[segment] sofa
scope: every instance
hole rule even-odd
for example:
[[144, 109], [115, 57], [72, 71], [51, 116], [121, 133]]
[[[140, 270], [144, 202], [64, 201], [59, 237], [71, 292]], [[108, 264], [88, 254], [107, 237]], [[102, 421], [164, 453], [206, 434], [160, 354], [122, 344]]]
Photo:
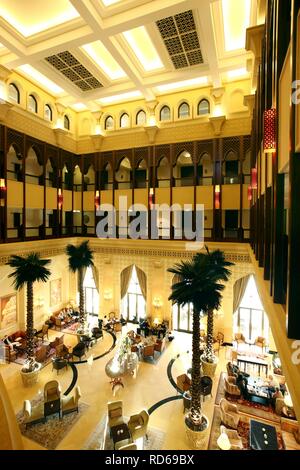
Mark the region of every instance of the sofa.
[[44, 404], [43, 402], [35, 406], [32, 406], [31, 402], [29, 400], [25, 400], [23, 406], [23, 423], [26, 429], [29, 424], [33, 424], [41, 421], [45, 421], [44, 410]]
[[236, 430], [231, 430], [226, 428], [225, 426], [221, 425], [220, 428], [220, 433], [223, 434], [223, 433], [226, 434], [229, 440], [230, 444], [231, 445], [230, 450], [243, 450], [243, 443], [241, 438]]

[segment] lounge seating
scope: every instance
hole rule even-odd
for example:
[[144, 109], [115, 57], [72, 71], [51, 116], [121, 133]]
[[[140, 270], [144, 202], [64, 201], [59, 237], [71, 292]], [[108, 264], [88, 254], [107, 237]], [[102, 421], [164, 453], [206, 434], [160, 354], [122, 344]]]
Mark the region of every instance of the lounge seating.
[[52, 359], [52, 371], [55, 370], [57, 371], [57, 375], [61, 369], [66, 368], [67, 368], [68, 364], [67, 360], [62, 357], [56, 357]]
[[162, 339], [157, 339], [155, 344], [154, 347], [155, 351], [159, 352], [161, 354], [164, 350], [166, 346], [166, 339], [165, 337]]
[[226, 428], [225, 426], [221, 425], [220, 428], [220, 433], [223, 434], [223, 433], [227, 435], [231, 446], [230, 450], [243, 450], [243, 443], [241, 438], [236, 430], [231, 430]]
[[41, 403], [36, 406], [32, 406], [30, 401], [29, 400], [25, 400], [23, 406], [23, 424], [24, 422], [26, 429], [28, 424], [31, 424], [45, 420], [44, 413], [44, 403]]
[[266, 347], [266, 339], [263, 337], [260, 336], [256, 338], [254, 342], [254, 346], [256, 346], [262, 349], [262, 352], [264, 352], [264, 350]]
[[43, 363], [46, 359], [48, 354], [49, 348], [50, 347], [42, 344], [41, 346], [36, 349], [35, 354], [35, 358], [37, 362]]
[[46, 325], [43, 325], [42, 330], [38, 333], [37, 333], [36, 337], [39, 338], [41, 338], [44, 342], [45, 335], [48, 339], [49, 337], [48, 335], [49, 325], [44, 324]]
[[208, 376], [202, 376], [200, 380], [200, 393], [202, 397], [203, 395], [203, 400], [205, 400], [205, 396], [211, 395], [212, 397], [212, 389], [213, 383], [212, 379]]
[[101, 338], [103, 338], [103, 334], [102, 329], [101, 329], [98, 327], [94, 327], [92, 330], [92, 339], [94, 339], [96, 341]]
[[53, 401], [61, 398], [61, 389], [60, 385], [57, 380], [52, 380], [45, 384], [44, 389], [44, 401], [46, 402]]
[[242, 344], [246, 344], [246, 340], [244, 335], [241, 333], [236, 333], [234, 337], [234, 341], [236, 344], [238, 350], [239, 345]]
[[81, 396], [81, 391], [79, 386], [75, 387], [75, 391], [74, 395], [70, 396], [62, 397], [61, 402], [62, 411], [62, 415], [63, 415], [76, 411], [78, 414], [79, 408], [79, 401], [82, 395]]
[[108, 424], [110, 428], [120, 424], [123, 424], [123, 402], [121, 401], [115, 401], [113, 402], [109, 402], [108, 405]]
[[144, 436], [147, 435], [147, 428], [149, 420], [149, 415], [147, 411], [146, 410], [142, 410], [139, 414], [133, 415], [130, 418], [128, 423], [128, 427], [133, 440], [135, 440]]
[[86, 355], [86, 346], [84, 342], [80, 342], [73, 348], [72, 355], [78, 357], [80, 359], [84, 356]]
[[[10, 363], [15, 361], [17, 356], [17, 351], [14, 350], [14, 348], [12, 348], [4, 343], [0, 346], [3, 347], [3, 354], [5, 361]], [[1, 353], [1, 349], [0, 351]]]
[[146, 357], [152, 357], [153, 360], [154, 358], [154, 345], [155, 344], [151, 345], [144, 346], [143, 351], [143, 355], [144, 359]]
[[276, 398], [275, 405], [275, 411], [278, 416], [281, 416], [282, 414], [282, 410], [285, 405], [284, 400], [284, 398]]
[[237, 406], [234, 404], [229, 403], [226, 399], [222, 398], [220, 402], [220, 406], [221, 420], [224, 425], [228, 427], [233, 429], [237, 429], [239, 423], [240, 417]]
[[224, 380], [224, 388], [226, 393], [232, 396], [234, 396], [238, 397], [241, 395], [241, 391], [240, 390], [236, 384], [236, 378], [234, 377], [225, 377]]
[[185, 374], [183, 374], [177, 377], [177, 387], [183, 392], [187, 391], [190, 389], [191, 385], [191, 379]]
[[122, 331], [122, 326], [121, 322], [118, 321], [113, 324], [113, 328], [114, 332], [118, 332]]
[[56, 357], [61, 358], [67, 357], [69, 354], [69, 350], [62, 342], [55, 347], [56, 355]]

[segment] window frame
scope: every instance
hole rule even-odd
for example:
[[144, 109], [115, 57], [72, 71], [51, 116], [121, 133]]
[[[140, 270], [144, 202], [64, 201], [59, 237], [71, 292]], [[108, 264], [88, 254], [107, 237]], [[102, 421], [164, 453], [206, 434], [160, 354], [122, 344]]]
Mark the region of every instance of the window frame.
[[[64, 120], [63, 125], [64, 125], [64, 129], [69, 130], [70, 130], [71, 122], [69, 117], [66, 113], [64, 116]], [[66, 124], [67, 122], [67, 126]]]
[[[198, 102], [197, 109], [197, 116], [205, 116], [209, 115], [211, 111], [210, 110], [210, 103], [208, 99], [207, 98], [203, 98]], [[202, 103], [203, 103], [206, 102], [208, 106], [208, 112], [206, 112], [200, 113], [200, 108]]]
[[[53, 121], [53, 113], [52, 108], [47, 102], [44, 107], [44, 118], [46, 121], [51, 122]], [[46, 110], [48, 110], [50, 114], [50, 118], [49, 120], [46, 116]]]
[[[112, 115], [108, 115], [105, 119], [104, 124], [104, 129], [110, 131], [108, 130], [112, 130], [114, 129], [114, 125], [115, 125], [114, 119]], [[112, 126], [108, 128], [107, 125], [107, 123], [110, 118], [112, 121]]]
[[[147, 117], [146, 112], [142, 109], [140, 109], [136, 114], [136, 118], [135, 120], [136, 126], [142, 126], [146, 125], [147, 121]], [[140, 116], [142, 112], [145, 118], [145, 121], [143, 123], [139, 123], [138, 121], [139, 117], [139, 114]]]
[[[178, 113], [177, 115], [178, 119], [186, 119], [190, 118], [190, 106], [188, 102], [185, 101], [181, 103], [178, 107]], [[181, 115], [181, 108], [184, 106], [186, 106], [188, 110], [188, 114], [186, 115]]]
[[[38, 114], [38, 102], [35, 96], [32, 93], [28, 95], [28, 100], [27, 107], [28, 111], [32, 112], [34, 114]], [[34, 102], [34, 112], [31, 108], [30, 110], [30, 101], [31, 99], [33, 104]]]
[[[17, 104], [20, 104], [20, 91], [18, 86], [13, 82], [10, 82], [8, 86], [8, 96], [9, 100]], [[17, 94], [17, 100], [16, 100], [10, 96], [10, 90], [12, 87]]]
[[[171, 120], [171, 108], [167, 105], [163, 105], [160, 110], [159, 115], [159, 121], [162, 122], [166, 122]], [[169, 111], [169, 118], [167, 119], [162, 119], [162, 113], [164, 109], [168, 109]]]

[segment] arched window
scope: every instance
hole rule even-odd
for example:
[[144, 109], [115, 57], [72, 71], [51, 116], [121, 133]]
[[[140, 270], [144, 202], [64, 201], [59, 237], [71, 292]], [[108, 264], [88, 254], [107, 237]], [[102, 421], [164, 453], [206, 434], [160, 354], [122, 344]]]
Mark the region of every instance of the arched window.
[[120, 127], [123, 128], [129, 127], [129, 115], [127, 113], [123, 113], [120, 118]]
[[222, 167], [223, 177], [223, 184], [238, 184], [239, 182], [239, 176], [240, 164], [239, 159], [237, 153], [233, 151], [229, 151], [226, 155]]
[[28, 110], [33, 113], [37, 113], [38, 111], [38, 107], [36, 98], [31, 94], [28, 98]]
[[116, 173], [115, 174], [115, 178], [117, 182], [118, 186], [118, 189], [131, 189], [132, 171], [130, 160], [126, 157], [124, 157], [121, 161], [119, 165], [119, 167]]
[[209, 186], [213, 184], [213, 173], [214, 167], [212, 159], [210, 155], [206, 152], [204, 152], [200, 157], [199, 162], [197, 167], [197, 171], [198, 185], [205, 185]]
[[68, 116], [66, 115], [64, 115], [64, 128], [68, 130], [70, 130], [70, 120]]
[[43, 165], [41, 165], [39, 160], [38, 155], [33, 147], [30, 147], [27, 154], [25, 162], [25, 174], [26, 180], [25, 178], [26, 183], [37, 184], [43, 184], [42, 176], [43, 174]]
[[44, 110], [44, 119], [51, 122], [52, 120], [52, 109], [49, 104], [46, 104]]
[[113, 172], [112, 167], [110, 163], [107, 163], [101, 172], [101, 183], [100, 185], [101, 189], [106, 190], [114, 189], [113, 188]]
[[135, 171], [135, 187], [138, 188], [145, 188], [147, 187], [148, 177], [148, 173], [146, 161], [143, 159], [139, 162], [138, 166]]
[[180, 153], [177, 159], [175, 166], [173, 166], [173, 177], [175, 182], [175, 186], [179, 187], [186, 186], [193, 186], [194, 182], [194, 167], [192, 159], [191, 154], [185, 150]]
[[189, 117], [190, 113], [190, 108], [188, 104], [189, 103], [184, 102], [179, 106], [178, 111], [178, 118], [180, 119]]
[[144, 110], [140, 110], [136, 115], [136, 125], [141, 126], [146, 124], [146, 114]]
[[168, 160], [165, 156], [160, 159], [159, 164], [156, 169], [157, 188], [158, 187], [170, 187], [170, 165]]
[[107, 116], [105, 120], [105, 130], [112, 130], [114, 127], [114, 120], [112, 116]]
[[[129, 321], [138, 321], [146, 317], [146, 285], [147, 281], [146, 278], [146, 274], [140, 269], [134, 265], [126, 268], [121, 274], [121, 287], [122, 309], [122, 313], [123, 317]], [[130, 282], [127, 281], [128, 277], [126, 276], [130, 276]]]
[[210, 114], [210, 104], [208, 100], [206, 99], [202, 99], [198, 104], [198, 108], [197, 113], [199, 116], [203, 115]]
[[84, 298], [85, 300], [85, 311], [89, 317], [89, 321], [93, 322], [97, 322], [97, 318], [99, 313], [99, 295], [94, 277], [94, 274], [98, 271], [93, 271], [92, 267], [87, 267], [84, 279], [83, 286], [85, 294]]
[[20, 93], [18, 88], [14, 83], [10, 83], [8, 89], [8, 96], [9, 100], [13, 101], [14, 102], [19, 104], [20, 102]]
[[160, 111], [160, 121], [167, 121], [171, 119], [171, 112], [169, 107], [165, 105], [165, 106], [162, 107]]
[[22, 164], [22, 156], [19, 152], [17, 148], [15, 146], [11, 145], [7, 154], [7, 179], [11, 180], [22, 181], [23, 177]]

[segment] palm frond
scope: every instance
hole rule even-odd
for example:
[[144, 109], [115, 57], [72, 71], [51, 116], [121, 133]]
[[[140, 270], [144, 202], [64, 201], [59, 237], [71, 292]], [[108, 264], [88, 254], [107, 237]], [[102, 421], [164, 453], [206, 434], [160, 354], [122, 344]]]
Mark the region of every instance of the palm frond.
[[49, 269], [46, 266], [50, 264], [51, 260], [47, 259], [41, 259], [39, 253], [31, 253], [24, 257], [16, 255], [12, 255], [9, 260], [6, 264], [11, 267], [15, 270], [9, 274], [9, 277], [14, 279], [13, 284], [16, 290], [20, 290], [24, 285], [30, 282], [32, 283], [37, 282], [46, 282], [48, 279], [51, 273]]
[[93, 260], [93, 253], [89, 245], [89, 240], [82, 242], [79, 246], [75, 246], [71, 244], [67, 245], [66, 250], [68, 257], [69, 267], [72, 272], [76, 272], [83, 268], [86, 268], [94, 265]]

